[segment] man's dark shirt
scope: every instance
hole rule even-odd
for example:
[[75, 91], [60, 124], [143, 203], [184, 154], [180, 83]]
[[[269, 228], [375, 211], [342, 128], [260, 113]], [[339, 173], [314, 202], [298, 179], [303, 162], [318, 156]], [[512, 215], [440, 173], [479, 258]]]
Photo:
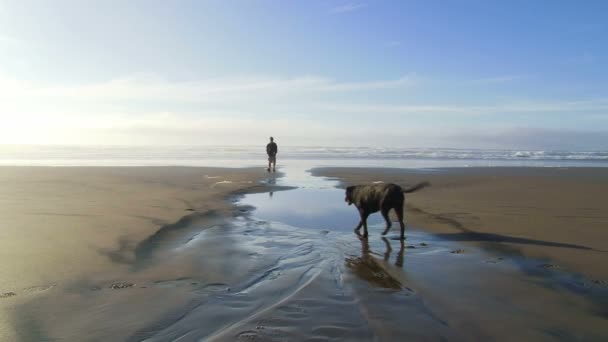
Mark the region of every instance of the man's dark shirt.
[[266, 149], [268, 155], [270, 156], [274, 156], [276, 155], [278, 151], [277, 144], [273, 142], [271, 142], [267, 144]]

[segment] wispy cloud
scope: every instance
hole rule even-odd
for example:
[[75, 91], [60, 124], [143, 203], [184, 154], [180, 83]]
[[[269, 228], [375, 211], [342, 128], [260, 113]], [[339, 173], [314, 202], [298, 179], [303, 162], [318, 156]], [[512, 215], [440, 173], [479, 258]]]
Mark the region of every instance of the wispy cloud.
[[[526, 100], [480, 105], [453, 105], [440, 101], [430, 101], [423, 103], [404, 100], [399, 103], [374, 103], [372, 92], [382, 95], [389, 90], [401, 91], [415, 87], [419, 84], [419, 79], [412, 76], [406, 76], [395, 79], [356, 81], [341, 81], [319, 76], [304, 76], [289, 78], [270, 76], [257, 76], [205, 79], [196, 81], [180, 82], [168, 81], [155, 74], [141, 74], [103, 82], [79, 85], [45, 85], [0, 76], [0, 94], [3, 100], [0, 104], [0, 112], [12, 112], [37, 104], [44, 108], [44, 103], [51, 103], [67, 106], [99, 104], [107, 108], [113, 105], [120, 107], [127, 105], [134, 107], [155, 106], [161, 102], [166, 106], [195, 106], [208, 109], [251, 108], [255, 105], [262, 109], [285, 105], [336, 113], [388, 113], [403, 114], [438, 113], [468, 115], [533, 112], [545, 113], [558, 112], [595, 112], [608, 110], [608, 99], [596, 99], [573, 101], [542, 101]], [[480, 83], [503, 82], [518, 79], [524, 76], [504, 76], [474, 80]]]
[[302, 135], [302, 142], [323, 133], [329, 139], [334, 135], [325, 121], [307, 119], [310, 115], [310, 102], [325, 100], [329, 101], [389, 89], [398, 89], [412, 85], [414, 81], [408, 77], [395, 79], [348, 82], [317, 76], [303, 76], [290, 78], [270, 76], [229, 77], [185, 82], [169, 81], [155, 74], [142, 74], [96, 83], [76, 85], [52, 85], [0, 76], [0, 122], [4, 123], [0, 143], [99, 143], [103, 141], [126, 144], [135, 143], [165, 143], [169, 144], [192, 143], [228, 143], [236, 137], [241, 141], [254, 138], [263, 140], [271, 132], [292, 132], [289, 136]]
[[[290, 142], [328, 144], [357, 142], [357, 135], [383, 132], [383, 143], [398, 142], [404, 134], [411, 136], [419, 134], [421, 142], [425, 131], [430, 145], [444, 138], [431, 136], [438, 126], [446, 126], [439, 131], [467, 131], [480, 126], [455, 127], [453, 123], [468, 123], [478, 121], [477, 116], [498, 115], [502, 118], [513, 114], [546, 115], [575, 113], [581, 117], [601, 117], [608, 112], [608, 97], [575, 101], [544, 101], [524, 100], [489, 104], [472, 100], [467, 103], [450, 104], [440, 98], [415, 101], [410, 97], [400, 96], [420, 85], [419, 77], [407, 76], [401, 78], [358, 81], [345, 81], [319, 76], [280, 77], [271, 75], [207, 79], [185, 82], [169, 81], [155, 74], [140, 74], [97, 83], [78, 85], [51, 85], [0, 77], [0, 120], [4, 128], [0, 143], [98, 143], [110, 141], [123, 144], [216, 144], [261, 141], [271, 132], [289, 132]], [[425, 118], [433, 118], [431, 127]], [[383, 116], [391, 120], [376, 120]]]
[[405, 104], [392, 105], [382, 104], [333, 104], [321, 105], [321, 108], [335, 112], [377, 114], [381, 113], [390, 114], [451, 114], [471, 116], [476, 116], [488, 114], [521, 113], [536, 113], [567, 112], [595, 112], [608, 110], [608, 99], [593, 99], [595, 100], [573, 101], [535, 102], [522, 102], [500, 103], [493, 105], [486, 105], [482, 106], [474, 105], [451, 105], [417, 104], [413, 105]]
[[488, 77], [480, 78], [469, 81], [469, 83], [480, 84], [481, 84], [504, 83], [526, 79], [530, 77], [529, 75], [525, 75], [521, 74], [522, 75], [507, 75]]
[[105, 82], [73, 86], [44, 86], [0, 77], [0, 89], [4, 94], [13, 97], [21, 97], [72, 98], [80, 100], [86, 99], [111, 100], [137, 100], [203, 102], [216, 102], [224, 100], [232, 101], [236, 98], [256, 97], [269, 98], [294, 94], [367, 91], [405, 87], [414, 84], [415, 80], [410, 77], [402, 77], [397, 79], [350, 82], [337, 81], [329, 78], [317, 76], [305, 76], [290, 78], [285, 78], [269, 76], [257, 76], [209, 79], [187, 82], [170, 82], [154, 74], [142, 74], [112, 80]]
[[492, 127], [482, 130], [476, 129], [468, 130], [463, 134], [464, 130], [448, 132], [443, 138], [443, 141], [455, 141], [464, 147], [477, 146], [481, 146], [484, 148], [517, 149], [548, 149], [581, 150], [590, 149], [595, 150], [608, 148], [608, 131], [604, 130], [586, 131], [574, 130], [565, 128], [561, 129], [547, 129], [526, 127], [510, 126], [501, 128], [497, 127]]
[[335, 14], [351, 12], [362, 9], [363, 8], [367, 6], [366, 4], [362, 3], [354, 3], [350, 2], [352, 3], [348, 3], [341, 5], [337, 6], [331, 9], [330, 12]]

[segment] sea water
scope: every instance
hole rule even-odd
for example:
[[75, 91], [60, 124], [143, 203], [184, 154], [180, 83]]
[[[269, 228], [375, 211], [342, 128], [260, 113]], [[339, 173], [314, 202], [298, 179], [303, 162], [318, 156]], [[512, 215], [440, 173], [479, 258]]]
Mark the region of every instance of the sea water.
[[[559, 151], [433, 148], [356, 147], [324, 147], [286, 146], [280, 145], [278, 159], [280, 165], [296, 166], [300, 165], [319, 166], [356, 166], [422, 168], [445, 167], [514, 166], [571, 167], [583, 166], [592, 167], [608, 167], [608, 151]], [[26, 145], [0, 145], [0, 165], [49, 166], [198, 166], [241, 167], [258, 166], [267, 162], [263, 143], [259, 146], [71, 146], [49, 145], [44, 146]]]

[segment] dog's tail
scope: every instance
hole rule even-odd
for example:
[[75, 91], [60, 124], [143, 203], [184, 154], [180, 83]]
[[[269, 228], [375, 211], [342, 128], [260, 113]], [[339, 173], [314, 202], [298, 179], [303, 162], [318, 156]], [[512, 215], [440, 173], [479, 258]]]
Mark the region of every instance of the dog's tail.
[[431, 184], [430, 182], [424, 181], [412, 187], [402, 190], [404, 194], [405, 193], [411, 193], [419, 190], [426, 187], [430, 186]]

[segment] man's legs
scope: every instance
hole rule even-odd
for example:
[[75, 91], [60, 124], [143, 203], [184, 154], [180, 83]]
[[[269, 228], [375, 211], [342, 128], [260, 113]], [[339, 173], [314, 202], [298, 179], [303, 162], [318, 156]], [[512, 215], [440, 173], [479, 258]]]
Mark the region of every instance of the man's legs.
[[269, 156], [268, 161], [268, 166], [267, 171], [270, 172], [272, 166], [272, 171], [275, 172], [276, 172], [276, 156]]

